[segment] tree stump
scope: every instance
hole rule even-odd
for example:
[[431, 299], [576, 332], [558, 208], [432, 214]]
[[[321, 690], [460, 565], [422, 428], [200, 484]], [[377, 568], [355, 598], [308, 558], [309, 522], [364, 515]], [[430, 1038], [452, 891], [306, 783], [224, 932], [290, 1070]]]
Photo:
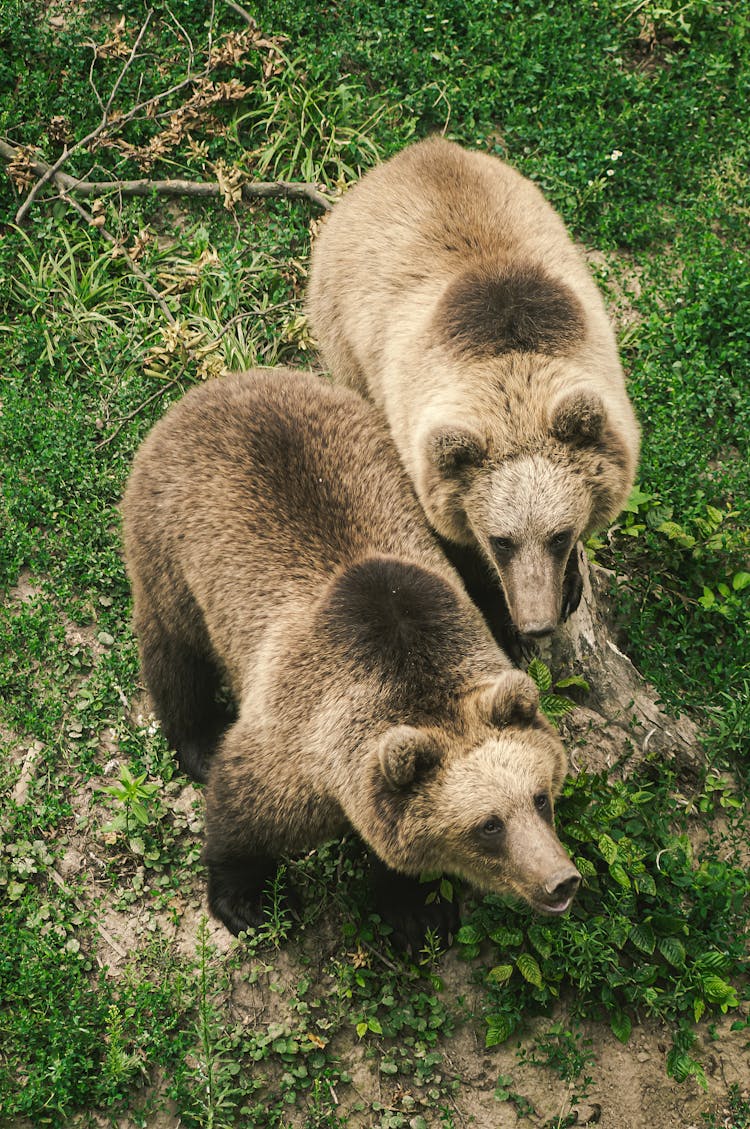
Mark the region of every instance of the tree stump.
[[657, 691], [639, 673], [631, 661], [616, 644], [607, 617], [609, 582], [613, 573], [589, 562], [582, 547], [578, 545], [583, 591], [579, 607], [540, 650], [541, 657], [549, 664], [554, 679], [578, 673], [588, 682], [590, 690], [585, 696], [585, 705], [579, 705], [561, 721], [561, 729], [571, 754], [573, 767], [624, 775], [632, 773], [647, 753], [656, 754], [672, 765], [680, 776], [694, 778], [705, 762], [698, 729], [689, 718], [669, 716], [659, 705]]

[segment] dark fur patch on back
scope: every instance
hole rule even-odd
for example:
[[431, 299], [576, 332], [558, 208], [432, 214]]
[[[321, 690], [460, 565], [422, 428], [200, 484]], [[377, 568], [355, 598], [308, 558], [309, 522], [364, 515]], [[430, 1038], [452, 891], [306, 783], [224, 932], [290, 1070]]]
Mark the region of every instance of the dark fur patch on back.
[[425, 698], [433, 701], [448, 695], [455, 689], [453, 683], [460, 661], [474, 641], [454, 591], [441, 577], [416, 565], [393, 558], [372, 557], [352, 566], [334, 582], [323, 609], [323, 626], [339, 647], [369, 670], [379, 670], [397, 692], [402, 688], [417, 708], [426, 705]]
[[468, 272], [453, 283], [443, 298], [437, 316], [437, 321], [447, 341], [462, 353], [477, 356], [493, 356], [515, 351], [553, 354], [567, 351], [583, 337], [585, 326], [582, 307], [571, 291], [536, 267], [512, 268], [492, 276]]

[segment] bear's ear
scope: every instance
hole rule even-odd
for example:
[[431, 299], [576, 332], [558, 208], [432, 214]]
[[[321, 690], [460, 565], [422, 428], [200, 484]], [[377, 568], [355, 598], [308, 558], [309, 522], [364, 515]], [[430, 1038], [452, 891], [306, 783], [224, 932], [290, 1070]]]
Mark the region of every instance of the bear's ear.
[[468, 425], [460, 425], [436, 428], [428, 435], [427, 446], [429, 457], [441, 474], [449, 476], [468, 468], [480, 466], [487, 456], [487, 441], [477, 430]]
[[481, 693], [479, 699], [479, 711], [483, 719], [493, 725], [504, 726], [516, 721], [529, 722], [535, 717], [539, 704], [539, 691], [530, 677], [521, 671], [514, 670], [501, 675], [495, 682]]
[[420, 774], [437, 764], [440, 759], [440, 752], [434, 741], [422, 730], [406, 725], [391, 727], [379, 741], [378, 754], [381, 771], [388, 785], [395, 791], [404, 788], [413, 783]]
[[603, 402], [596, 393], [585, 390], [579, 390], [562, 397], [553, 408], [549, 427], [554, 437], [564, 443], [595, 443], [601, 438], [606, 420], [606, 414]]

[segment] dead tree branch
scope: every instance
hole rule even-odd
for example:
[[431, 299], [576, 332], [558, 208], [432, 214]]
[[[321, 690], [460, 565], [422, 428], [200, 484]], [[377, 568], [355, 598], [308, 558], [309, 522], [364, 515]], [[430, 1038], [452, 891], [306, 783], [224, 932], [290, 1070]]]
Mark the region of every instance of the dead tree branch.
[[[147, 179], [99, 181], [81, 180], [63, 172], [36, 156], [28, 155], [28, 163], [31, 170], [40, 178], [38, 185], [52, 181], [66, 194], [88, 197], [96, 197], [112, 194], [123, 196], [147, 196], [153, 194], [169, 197], [222, 198], [225, 194], [217, 182], [205, 182], [180, 179], [155, 180]], [[272, 181], [268, 182], [247, 182], [242, 185], [242, 197], [246, 200], [265, 198], [304, 199], [325, 211], [331, 211], [334, 201], [311, 184], [306, 182]], [[27, 152], [0, 139], [0, 155], [9, 161], [21, 158]], [[30, 203], [31, 192], [26, 202]]]
[[[134, 60], [153, 13], [153, 9], [149, 9], [131, 50], [113, 86], [109, 97], [103, 109], [101, 121], [95, 129], [68, 149], [66, 146], [57, 161], [47, 169], [30, 191], [26, 199], [19, 208], [15, 217], [16, 223], [20, 224], [28, 213], [34, 200], [45, 183], [54, 178], [63, 164], [73, 152], [85, 147], [103, 133], [110, 124], [110, 113], [113, 100], [127, 72]], [[154, 99], [150, 99], [132, 108], [126, 115], [117, 118], [118, 128], [142, 109]], [[159, 99], [165, 95], [158, 95]]]

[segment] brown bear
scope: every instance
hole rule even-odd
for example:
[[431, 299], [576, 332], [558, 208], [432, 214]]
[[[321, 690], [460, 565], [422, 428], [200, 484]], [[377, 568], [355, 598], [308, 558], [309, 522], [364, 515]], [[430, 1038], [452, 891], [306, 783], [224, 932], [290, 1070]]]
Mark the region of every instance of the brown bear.
[[523, 637], [544, 636], [579, 603], [581, 590], [576, 541], [616, 517], [631, 491], [639, 449], [639, 429], [626, 390], [614, 336], [599, 291], [562, 221], [535, 185], [498, 159], [434, 137], [411, 146], [365, 176], [335, 206], [313, 246], [307, 306], [309, 323], [334, 378], [370, 397], [383, 413], [427, 516], [471, 590], [493, 577], [495, 603], [502, 587], [513, 624]]
[[[155, 426], [137, 454], [123, 503], [125, 545], [143, 673], [164, 731], [188, 773], [207, 783], [205, 849], [211, 910], [235, 934], [260, 922], [262, 889], [282, 853], [300, 852], [353, 826], [388, 871], [387, 897], [403, 907], [402, 936], [420, 918], [419, 875], [425, 871], [452, 872], [484, 891], [513, 891], [543, 913], [562, 913], [571, 902], [580, 878], [552, 828], [553, 802], [565, 777], [565, 755], [559, 739], [538, 711], [536, 690], [528, 676], [512, 668], [437, 545], [379, 414], [356, 394], [315, 377], [280, 369], [238, 375], [194, 388]], [[237, 708], [234, 721], [216, 704], [220, 686], [228, 686]]]

